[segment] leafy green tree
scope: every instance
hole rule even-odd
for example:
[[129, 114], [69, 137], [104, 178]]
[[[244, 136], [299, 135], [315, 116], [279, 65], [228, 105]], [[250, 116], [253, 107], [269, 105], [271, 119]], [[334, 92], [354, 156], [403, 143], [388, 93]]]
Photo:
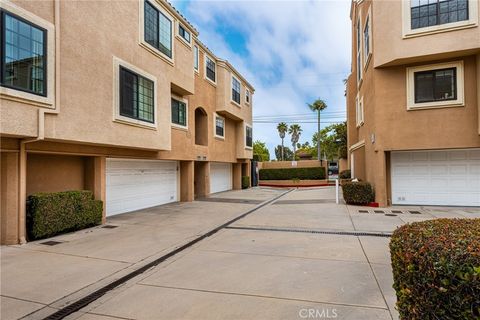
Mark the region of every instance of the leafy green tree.
[[[327, 108], [327, 105], [324, 100], [318, 99], [311, 104], [308, 104], [309, 107], [312, 111], [317, 112], [318, 118], [317, 125], [318, 125], [317, 129], [317, 134], [321, 133], [320, 132], [320, 123], [321, 111], [322, 111]], [[317, 154], [321, 155], [321, 143], [319, 144], [317, 144]], [[321, 163], [321, 157], [318, 157], [318, 160], [319, 158]]]
[[[277, 129], [280, 137], [282, 141], [281, 146], [281, 151], [282, 149], [281, 156], [281, 161], [284, 161], [284, 151], [283, 153], [284, 147], [284, 139], [286, 134], [288, 130], [288, 126], [285, 122], [281, 122], [277, 125]], [[277, 158], [278, 160], [278, 157]]]
[[[281, 145], [278, 145], [275, 149], [275, 153], [276, 159], [280, 161], [283, 159], [293, 159], [293, 154], [292, 150], [288, 147], [285, 147]], [[283, 149], [283, 153], [282, 155], [282, 151]]]
[[[326, 155], [327, 159], [343, 158], [347, 158], [347, 134], [346, 121], [338, 124], [333, 124], [324, 128], [320, 132], [321, 150], [323, 150], [322, 155]], [[318, 136], [317, 134], [314, 134], [312, 141], [314, 146], [317, 146]]]
[[296, 124], [292, 124], [289, 128], [288, 132], [291, 136], [291, 140], [293, 148], [293, 154], [296, 155], [296, 150], [297, 144], [299, 140], [302, 131], [303, 131], [300, 126], [301, 125]]
[[258, 161], [268, 161], [270, 160], [270, 156], [268, 148], [267, 148], [265, 143], [257, 140], [253, 144], [253, 153], [254, 157], [258, 159]]

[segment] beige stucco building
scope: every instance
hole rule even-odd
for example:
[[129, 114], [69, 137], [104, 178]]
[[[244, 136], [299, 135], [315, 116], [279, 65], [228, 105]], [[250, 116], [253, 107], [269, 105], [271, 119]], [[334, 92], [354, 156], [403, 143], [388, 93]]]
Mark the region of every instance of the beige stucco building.
[[175, 201], [188, 201], [216, 192], [241, 188], [241, 176], [250, 176], [250, 160], [252, 156], [252, 113], [254, 88], [230, 63], [217, 57], [198, 40], [198, 32], [180, 13], [164, 0], [112, 1], [20, 1], [0, 0], [1, 7], [2, 49], [0, 98], [1, 168], [1, 244], [26, 242], [25, 229], [26, 198], [32, 193], [74, 190], [92, 190], [96, 198], [104, 201], [104, 217]]
[[480, 206], [480, 47], [479, 4], [478, 0], [398, 0], [392, 1], [358, 0], [352, 2], [351, 10], [352, 32], [352, 72], [348, 79], [347, 90], [347, 101], [349, 164], [354, 177], [370, 182], [375, 186], [376, 200], [381, 205], [431, 205]]

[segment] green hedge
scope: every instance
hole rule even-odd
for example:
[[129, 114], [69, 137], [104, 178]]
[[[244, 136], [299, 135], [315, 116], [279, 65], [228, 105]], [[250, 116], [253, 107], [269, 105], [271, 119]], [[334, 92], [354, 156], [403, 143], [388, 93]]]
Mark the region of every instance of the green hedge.
[[350, 179], [351, 177], [351, 170], [344, 170], [339, 173], [339, 178], [342, 179]]
[[390, 248], [394, 280], [394, 286], [397, 296], [397, 308], [402, 319], [407, 320], [452, 319], [480, 319], [480, 219], [438, 219], [430, 221], [418, 222], [402, 226], [395, 231], [391, 239]]
[[250, 187], [250, 177], [248, 176], [242, 176], [242, 189], [246, 189]]
[[343, 197], [347, 204], [360, 205], [364, 205], [374, 201], [375, 196], [373, 188], [370, 183], [366, 182], [346, 182], [342, 184]]
[[39, 193], [29, 196], [27, 200], [27, 231], [29, 239], [32, 240], [50, 237], [59, 234], [73, 231], [100, 224], [102, 220], [103, 202], [95, 200], [91, 191], [65, 191], [67, 192], [45, 193]]
[[260, 180], [320, 180], [325, 179], [325, 167], [313, 167], [311, 168], [293, 168], [271, 169], [263, 169], [259, 170], [259, 176]]

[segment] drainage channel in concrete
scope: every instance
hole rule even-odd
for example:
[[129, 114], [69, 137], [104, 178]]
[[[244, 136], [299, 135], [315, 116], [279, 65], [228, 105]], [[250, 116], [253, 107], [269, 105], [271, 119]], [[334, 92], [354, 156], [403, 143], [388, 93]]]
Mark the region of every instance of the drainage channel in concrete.
[[361, 236], [382, 237], [391, 237], [392, 233], [378, 232], [370, 232], [348, 231], [342, 231], [320, 230], [297, 229], [277, 228], [253, 227], [247, 227], [229, 226], [224, 229], [246, 230], [255, 231], [260, 231], [283, 232], [300, 233], [323, 234], [336, 235], [357, 236]]
[[257, 206], [247, 211], [219, 226], [199, 236], [187, 243], [175, 249], [153, 261], [100, 288], [80, 299], [73, 302], [67, 306], [44, 318], [44, 320], [57, 320], [62, 319], [76, 312], [105, 295], [105, 294], [132, 279], [142, 274], [148, 270], [158, 265], [203, 240], [230, 226], [232, 224], [258, 210], [274, 202], [294, 190], [295, 189], [290, 189], [269, 200], [263, 202]]

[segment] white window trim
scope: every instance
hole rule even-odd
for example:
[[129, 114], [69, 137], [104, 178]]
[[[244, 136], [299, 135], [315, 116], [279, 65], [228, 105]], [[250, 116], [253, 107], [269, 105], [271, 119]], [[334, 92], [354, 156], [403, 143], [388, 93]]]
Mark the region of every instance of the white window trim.
[[154, 0], [150, 0], [149, 3], [166, 16], [171, 22], [171, 44], [172, 56], [171, 58], [166, 55], [162, 52], [148, 43], [144, 39], [144, 11], [145, 1], [141, 0], [139, 2], [139, 11], [140, 15], [139, 20], [139, 45], [143, 47], [151, 53], [160, 58], [173, 65], [174, 65], [175, 55], [175, 41], [176, 27], [176, 23], [174, 17], [162, 6], [158, 2]]
[[364, 123], [364, 112], [363, 95], [360, 99], [357, 95], [356, 102], [356, 126], [357, 128], [361, 127]]
[[[355, 27], [355, 31], [359, 37], [359, 38], [355, 44], [357, 51], [356, 59], [357, 69], [357, 89], [361, 86], [363, 79], [363, 32], [361, 14], [361, 9], [358, 13], [357, 23]], [[360, 59], [358, 59], [358, 55], [360, 55]], [[358, 34], [358, 30], [356, 29], [359, 29], [359, 36]], [[359, 40], [360, 44], [358, 46], [358, 42]]]
[[42, 96], [17, 89], [0, 86], [0, 95], [2, 99], [17, 101], [36, 106], [52, 109], [56, 109], [55, 102], [55, 26], [51, 23], [10, 2], [0, 1], [0, 8], [1, 8], [26, 20], [45, 29], [47, 32], [46, 44], [47, 48], [47, 81], [45, 85], [47, 90], [47, 96]]
[[253, 133], [252, 135], [252, 147], [246, 145], [246, 138], [247, 136], [246, 131], [247, 127], [251, 128], [252, 130], [252, 134], [253, 132], [253, 128], [252, 125], [245, 122], [244, 129], [244, 143], [245, 149], [249, 150], [253, 150]]
[[172, 99], [185, 103], [186, 107], [185, 118], [186, 116], [186, 124], [185, 126], [178, 124], [172, 122], [172, 117], [170, 114], [171, 127], [173, 128], [185, 130], [188, 130], [189, 122], [189, 109], [188, 100], [180, 96], [173, 94], [171, 95], [171, 99]]
[[[178, 21], [176, 23], [176, 36], [185, 44], [190, 48], [192, 48], [192, 38], [193, 36], [191, 31], [183, 24]], [[186, 30], [190, 35], [190, 43], [179, 34], [180, 30], [180, 26]]]
[[[200, 50], [198, 46], [199, 45], [194, 45], [194, 50], [193, 48], [194, 56], [194, 70], [197, 74], [199, 73], [200, 65]], [[196, 68], [195, 65], [195, 52], [197, 55], [198, 66]]]
[[[245, 103], [246, 105], [250, 105], [251, 99], [251, 92], [247, 87], [245, 90]], [[247, 101], [247, 97], [248, 95], [248, 99]]]
[[[214, 122], [213, 120], [214, 128], [214, 137], [223, 140], [225, 140], [226, 128], [226, 123], [225, 118], [221, 116], [216, 113], [214, 113]], [[217, 135], [216, 130], [216, 122], [217, 118], [219, 118], [223, 120], [223, 136]]]
[[[157, 120], [158, 114], [157, 101], [158, 97], [157, 88], [157, 78], [143, 70], [114, 56], [113, 59], [113, 110], [113, 121], [124, 124], [136, 126], [149, 129], [157, 129]], [[121, 66], [134, 72], [154, 82], [154, 123], [150, 123], [145, 121], [134, 119], [120, 115], [120, 68]]]
[[[407, 110], [411, 110], [435, 108], [454, 107], [460, 107], [464, 106], [464, 65], [463, 61], [456, 61], [454, 62], [426, 65], [414, 67], [410, 67], [406, 69], [407, 93]], [[442, 101], [418, 103], [415, 103], [415, 90], [414, 73], [424, 71], [436, 70], [437, 69], [451, 68], [456, 67], [457, 98], [456, 100]]]
[[469, 9], [468, 7], [469, 16], [468, 20], [450, 23], [427, 27], [415, 29], [411, 29], [411, 13], [410, 0], [402, 0], [402, 34], [403, 38], [408, 38], [444, 32], [461, 29], [476, 27], [478, 26], [478, 22], [479, 16], [478, 8], [479, 0], [468, 0]]
[[[366, 26], [367, 20], [369, 28], [368, 30], [369, 38], [368, 44], [369, 46], [369, 51], [367, 55], [364, 51], [363, 53], [364, 61], [364, 73], [367, 69], [372, 55], [372, 34], [371, 7], [370, 7], [368, 11], [367, 18], [366, 16], [364, 27], [363, 25], [362, 39], [363, 43], [364, 37], [364, 33]], [[365, 48], [365, 43], [364, 43], [363, 44], [363, 51]]]
[[[242, 92], [242, 83], [237, 77], [232, 74], [231, 76], [230, 87], [230, 99], [231, 103], [238, 107], [241, 107], [242, 97], [241, 90]], [[233, 100], [233, 79], [235, 79], [240, 85], [240, 90], [239, 94], [240, 98], [240, 102], [238, 104], [237, 102]]]
[[[204, 79], [205, 79], [210, 82], [210, 83], [216, 87], [217, 83], [218, 74], [217, 71], [217, 61], [210, 56], [206, 53], [204, 55]], [[215, 64], [215, 81], [214, 81], [207, 77], [207, 58], [214, 62]]]

